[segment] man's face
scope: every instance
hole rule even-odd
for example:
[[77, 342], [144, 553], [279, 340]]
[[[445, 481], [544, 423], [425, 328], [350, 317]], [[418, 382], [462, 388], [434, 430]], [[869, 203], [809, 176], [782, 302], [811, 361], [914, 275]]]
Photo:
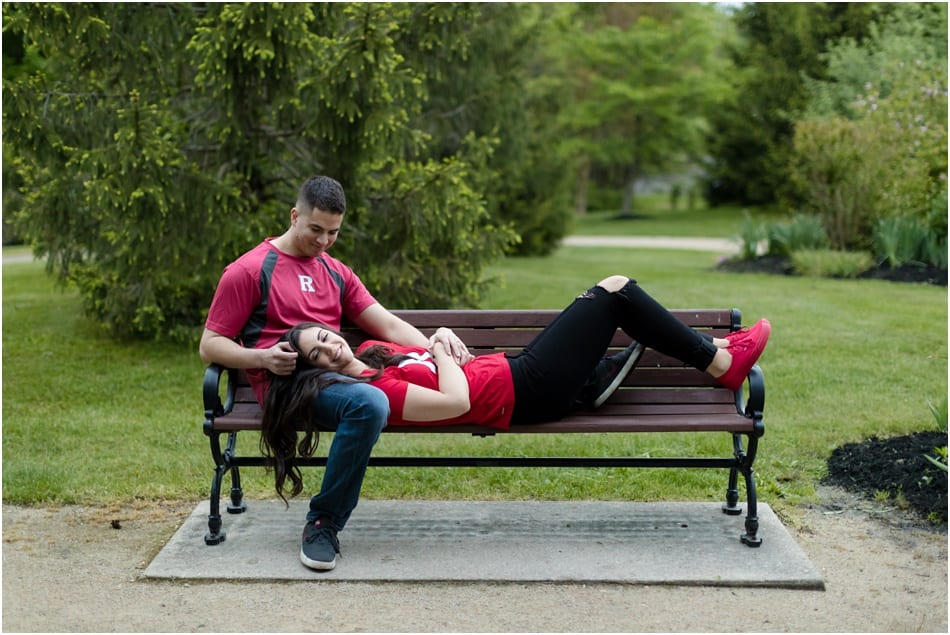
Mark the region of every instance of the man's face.
[[302, 212], [296, 207], [291, 210], [291, 226], [294, 248], [297, 256], [319, 257], [334, 244], [338, 236], [343, 219], [343, 214], [327, 212], [315, 208], [309, 213]]

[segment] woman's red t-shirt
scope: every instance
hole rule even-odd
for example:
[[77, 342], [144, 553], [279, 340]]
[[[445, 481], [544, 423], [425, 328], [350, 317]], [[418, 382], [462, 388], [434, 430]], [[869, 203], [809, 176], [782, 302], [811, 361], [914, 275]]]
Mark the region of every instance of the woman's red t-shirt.
[[386, 342], [370, 340], [360, 345], [357, 352], [376, 344], [385, 346], [395, 353], [407, 355], [412, 359], [405, 360], [397, 366], [389, 366], [383, 370], [383, 375], [370, 383], [386, 393], [390, 403], [389, 425], [406, 425], [439, 426], [467, 423], [502, 429], [509, 427], [515, 399], [512, 377], [509, 364], [503, 353], [481, 355], [461, 368], [468, 380], [471, 409], [465, 414], [448, 420], [428, 421], [407, 421], [402, 417], [409, 383], [435, 390], [439, 389], [436, 364], [427, 349], [419, 347], [408, 347]]

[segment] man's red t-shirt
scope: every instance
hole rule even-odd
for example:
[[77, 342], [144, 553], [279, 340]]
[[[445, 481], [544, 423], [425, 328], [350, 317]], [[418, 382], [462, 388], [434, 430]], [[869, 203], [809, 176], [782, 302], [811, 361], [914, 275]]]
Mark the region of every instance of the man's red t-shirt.
[[[315, 321], [339, 330], [343, 317], [353, 320], [376, 301], [353, 270], [325, 253], [320, 258], [291, 256], [275, 248], [270, 237], [225, 268], [214, 295], [205, 325], [207, 329], [236, 340], [247, 348], [268, 348], [276, 343], [285, 332], [298, 323]], [[267, 388], [267, 371], [263, 369], [248, 369], [247, 374], [258, 401], [263, 404]]]

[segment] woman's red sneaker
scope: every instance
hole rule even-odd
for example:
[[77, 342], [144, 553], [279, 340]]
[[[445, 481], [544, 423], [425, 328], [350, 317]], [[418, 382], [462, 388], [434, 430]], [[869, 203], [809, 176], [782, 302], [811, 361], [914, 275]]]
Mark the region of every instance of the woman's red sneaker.
[[770, 321], [762, 319], [747, 330], [731, 333], [724, 338], [730, 341], [730, 346], [726, 349], [732, 356], [732, 363], [728, 370], [716, 379], [720, 384], [734, 391], [739, 391], [746, 377], [761, 355], [768, 341], [771, 330]]
[[733, 331], [721, 337], [730, 342], [730, 346], [734, 342], [746, 338], [753, 329], [759, 328], [762, 322], [768, 322], [764, 319], [761, 319], [752, 326], [735, 331]]

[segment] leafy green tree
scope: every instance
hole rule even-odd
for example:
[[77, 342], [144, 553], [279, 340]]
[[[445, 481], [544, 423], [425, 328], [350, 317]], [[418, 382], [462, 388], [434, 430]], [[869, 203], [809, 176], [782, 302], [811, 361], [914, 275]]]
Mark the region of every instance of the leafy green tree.
[[896, 7], [872, 26], [870, 35], [863, 44], [847, 38], [830, 49], [828, 80], [808, 82], [810, 101], [807, 118], [797, 124], [794, 182], [798, 187], [792, 204], [800, 203], [822, 214], [836, 247], [867, 247], [871, 244], [874, 227], [899, 227], [907, 224], [879, 223], [886, 218], [905, 218], [928, 226], [938, 241], [947, 237], [947, 82], [946, 77], [947, 25], [947, 5], [907, 5]]
[[[580, 189], [586, 188], [586, 177], [593, 165], [617, 171], [625, 190], [621, 213], [631, 214], [635, 184], [641, 177], [681, 170], [695, 163], [703, 153], [707, 108], [721, 98], [727, 87], [716, 49], [723, 18], [711, 5], [684, 4], [652, 6], [610, 4], [579, 8], [580, 29], [572, 25], [563, 32], [560, 70], [572, 100], [561, 112], [561, 120], [566, 133], [565, 152], [574, 158]], [[584, 201], [583, 191], [575, 199]]]

